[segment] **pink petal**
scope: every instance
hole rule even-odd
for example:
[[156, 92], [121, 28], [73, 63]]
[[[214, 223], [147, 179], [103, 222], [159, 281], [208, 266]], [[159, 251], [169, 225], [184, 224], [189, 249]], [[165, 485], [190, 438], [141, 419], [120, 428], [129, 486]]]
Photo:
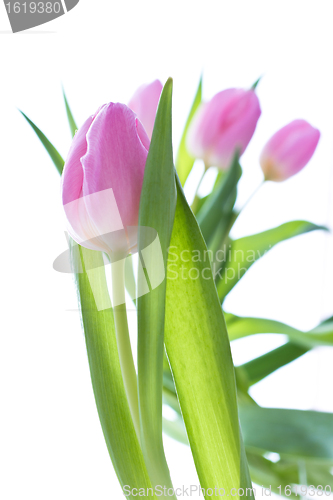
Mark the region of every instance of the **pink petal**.
[[78, 131], [73, 139], [65, 164], [62, 176], [62, 196], [63, 204], [68, 203], [80, 197], [81, 196], [83, 179], [83, 169], [81, 163], [81, 158], [86, 154], [87, 146], [86, 135], [93, 121], [94, 117], [89, 117]]
[[158, 104], [163, 87], [161, 82], [158, 79], [149, 84], [145, 84], [139, 87], [130, 100], [128, 105], [136, 114], [143, 125], [150, 140], [151, 139], [155, 118]]
[[140, 199], [145, 165], [148, 152], [149, 140], [142, 127], [131, 110], [126, 105], [110, 103], [101, 110], [87, 134], [88, 149], [86, 154], [82, 159], [84, 175], [83, 182], [83, 196], [112, 189], [113, 196], [104, 196], [93, 199], [89, 197], [85, 198], [86, 207], [90, 218], [95, 228], [95, 232], [100, 235], [114, 231], [123, 227], [137, 225]]

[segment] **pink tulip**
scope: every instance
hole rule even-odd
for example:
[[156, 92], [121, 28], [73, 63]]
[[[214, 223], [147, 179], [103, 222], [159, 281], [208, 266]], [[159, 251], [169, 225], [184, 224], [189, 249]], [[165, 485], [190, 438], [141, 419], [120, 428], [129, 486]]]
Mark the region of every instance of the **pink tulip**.
[[128, 253], [136, 244], [136, 233], [127, 228], [138, 225], [139, 204], [146, 160], [150, 143], [144, 128], [133, 112], [125, 104], [110, 103], [101, 107], [93, 117], [89, 117], [74, 137], [65, 165], [62, 177], [62, 197], [69, 233], [75, 241], [88, 248], [107, 252]]
[[266, 179], [264, 180], [281, 181], [285, 180], [299, 172], [310, 160], [317, 146], [320, 136], [319, 130], [313, 127], [307, 121], [299, 119], [293, 121], [276, 132], [265, 145], [260, 157], [260, 164]]
[[161, 93], [163, 88], [162, 83], [158, 80], [156, 80], [151, 83], [140, 86], [134, 94], [130, 101], [128, 105], [136, 114], [143, 125], [146, 131], [149, 138], [151, 139], [157, 109]]
[[243, 154], [254, 133], [256, 125], [261, 113], [259, 101], [254, 91], [231, 88], [217, 93], [208, 103], [201, 104], [190, 126], [187, 138], [187, 146], [189, 151], [194, 157], [203, 159], [207, 166], [216, 166], [222, 169], [228, 168], [237, 149]]

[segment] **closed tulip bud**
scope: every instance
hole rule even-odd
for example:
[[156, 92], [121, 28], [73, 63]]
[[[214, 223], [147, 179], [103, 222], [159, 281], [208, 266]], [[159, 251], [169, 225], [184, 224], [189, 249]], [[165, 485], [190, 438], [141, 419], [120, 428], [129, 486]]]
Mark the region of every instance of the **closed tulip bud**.
[[266, 180], [277, 181], [283, 181], [296, 174], [309, 162], [317, 146], [320, 136], [319, 130], [313, 127], [304, 120], [299, 119], [293, 121], [276, 132], [269, 140], [264, 147], [260, 157], [260, 164]]
[[151, 139], [157, 109], [161, 93], [163, 88], [162, 83], [158, 80], [156, 80], [151, 83], [140, 86], [134, 94], [130, 101], [128, 105], [136, 114], [143, 125], [148, 135], [149, 139]]
[[254, 91], [250, 90], [234, 89], [235, 88], [222, 91], [217, 94], [207, 103], [202, 103], [195, 115], [189, 129], [187, 137], [187, 146], [189, 151], [194, 157], [203, 159], [206, 166], [215, 166], [226, 170], [230, 165], [236, 150], [243, 154], [254, 133], [261, 111], [259, 101]]
[[142, 125], [132, 110], [123, 104], [110, 103], [101, 107], [93, 117], [89, 117], [74, 137], [65, 165], [62, 177], [62, 197], [69, 235], [78, 243], [90, 249], [101, 250], [110, 254], [128, 254], [136, 245], [136, 232], [132, 228], [138, 224], [139, 205], [145, 166], [150, 142]]

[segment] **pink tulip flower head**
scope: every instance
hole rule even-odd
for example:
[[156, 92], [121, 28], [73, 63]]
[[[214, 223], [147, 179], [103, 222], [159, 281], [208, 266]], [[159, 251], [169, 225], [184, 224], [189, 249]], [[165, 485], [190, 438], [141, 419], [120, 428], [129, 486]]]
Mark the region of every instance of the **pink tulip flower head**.
[[74, 137], [65, 165], [62, 177], [62, 198], [69, 234], [78, 243], [90, 249], [101, 250], [111, 255], [113, 253], [125, 255], [136, 246], [136, 232], [130, 229], [137, 226], [140, 199], [145, 167], [150, 141], [141, 123], [132, 110], [123, 104], [110, 103], [101, 107], [93, 117], [89, 117]]
[[224, 169], [229, 168], [234, 155], [237, 149], [243, 154], [254, 133], [261, 111], [258, 98], [253, 90], [246, 90], [233, 88], [221, 91], [217, 94], [207, 103], [201, 104], [191, 123], [187, 137], [187, 147], [189, 151], [194, 157], [203, 159], [207, 167], [214, 166]]
[[156, 80], [149, 84], [145, 84], [139, 87], [132, 97], [128, 105], [136, 114], [143, 125], [150, 140], [152, 135], [156, 113], [159, 101], [163, 86], [159, 80]]
[[263, 148], [260, 158], [260, 164], [266, 180], [277, 181], [283, 181], [296, 174], [309, 162], [317, 146], [320, 136], [319, 130], [313, 127], [304, 120], [299, 119], [293, 121], [276, 132], [269, 140]]

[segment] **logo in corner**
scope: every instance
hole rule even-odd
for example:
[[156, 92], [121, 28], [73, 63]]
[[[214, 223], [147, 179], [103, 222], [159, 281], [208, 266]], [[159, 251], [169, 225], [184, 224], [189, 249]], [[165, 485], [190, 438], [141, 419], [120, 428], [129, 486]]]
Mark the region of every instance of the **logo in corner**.
[[22, 0], [4, 0], [5, 6], [13, 33], [15, 33], [44, 24], [63, 15], [74, 8], [79, 2], [79, 0], [42, 0], [38, 1]]

